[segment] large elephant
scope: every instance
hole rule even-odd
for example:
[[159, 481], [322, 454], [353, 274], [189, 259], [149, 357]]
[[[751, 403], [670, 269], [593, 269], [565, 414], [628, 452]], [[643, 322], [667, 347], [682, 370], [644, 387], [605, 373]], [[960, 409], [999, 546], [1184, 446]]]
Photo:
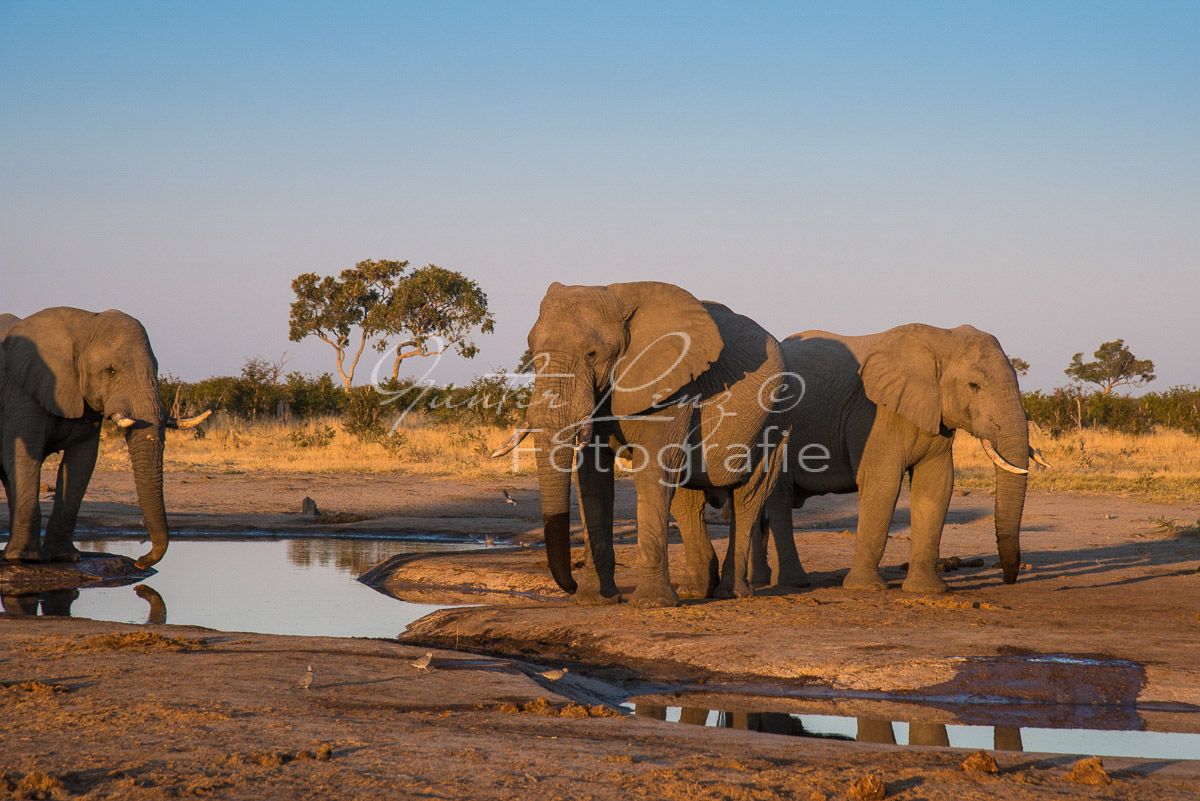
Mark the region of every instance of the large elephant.
[[1004, 582], [1015, 583], [1020, 567], [1019, 535], [1030, 457], [1041, 459], [1029, 446], [1027, 425], [1015, 372], [996, 337], [966, 325], [951, 330], [913, 323], [867, 336], [843, 336], [822, 331], [805, 331], [781, 342], [788, 368], [803, 379], [803, 398], [790, 410], [791, 436], [785, 471], [767, 505], [766, 522], [776, 546], [782, 584], [800, 585], [806, 582], [794, 546], [791, 509], [801, 507], [807, 497], [829, 493], [859, 492], [859, 516], [853, 563], [843, 585], [855, 589], [882, 589], [887, 586], [877, 571], [904, 476], [911, 476], [911, 535], [909, 567], [903, 590], [927, 593], [945, 592], [946, 586], [936, 572], [942, 530], [953, 487], [952, 443], [958, 428], [977, 437], [996, 466], [995, 529]]
[[[725, 597], [752, 595], [746, 576], [751, 531], [777, 478], [786, 434], [786, 416], [776, 399], [785, 367], [778, 342], [757, 324], [717, 303], [701, 302], [680, 287], [658, 282], [638, 282], [596, 286], [550, 285], [528, 339], [537, 371], [525, 427], [534, 432], [547, 556], [554, 580], [580, 604], [616, 603], [621, 597], [614, 581], [615, 562], [612, 539], [615, 454], [632, 459], [637, 502], [638, 580], [631, 602], [640, 607], [675, 606], [679, 597], [670, 583], [667, 562], [668, 513], [674, 491], [685, 486], [733, 503], [732, 546], [735, 567], [724, 574], [716, 594]], [[706, 539], [687, 542], [687, 567], [679, 592], [686, 597], [706, 597], [717, 587], [717, 559]], [[569, 537], [570, 485], [575, 475], [587, 544], [579, 583], [572, 577]]]
[[[0, 319], [4, 368], [0, 372], [0, 474], [8, 499], [10, 535], [4, 554], [9, 561], [76, 561], [80, 556], [72, 541], [78, 512], [96, 463], [102, 421], [109, 417], [124, 433], [135, 477], [135, 486], [153, 549], [136, 562], [145, 569], [161, 560], [169, 544], [162, 486], [164, 428], [194, 426], [208, 414], [181, 422], [166, 415], [157, 389], [157, 364], [144, 328], [136, 319], [116, 310], [95, 313], [66, 306], [42, 310], [22, 320], [7, 314]], [[59, 468], [52, 511], [42, 538], [39, 498], [41, 471], [46, 456], [61, 451], [63, 455]]]

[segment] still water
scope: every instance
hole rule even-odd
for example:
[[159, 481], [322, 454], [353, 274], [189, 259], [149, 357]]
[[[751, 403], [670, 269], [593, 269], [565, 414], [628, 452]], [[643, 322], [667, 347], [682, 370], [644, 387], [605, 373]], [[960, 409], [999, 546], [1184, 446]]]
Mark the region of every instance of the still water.
[[[131, 586], [82, 589], [70, 607], [71, 616], [119, 622], [144, 623], [165, 613], [165, 622], [243, 632], [344, 637], [395, 637], [411, 622], [442, 607], [398, 601], [357, 582], [357, 576], [376, 563], [396, 554], [426, 551], [467, 550], [481, 547], [472, 543], [404, 539], [207, 537], [175, 536], [166, 557], [155, 568], [159, 571], [138, 586], [152, 588], [154, 594]], [[80, 549], [139, 557], [148, 547], [136, 538], [78, 540]]]
[[1017, 751], [1088, 756], [1117, 756], [1150, 759], [1200, 759], [1200, 734], [1185, 733], [1077, 728], [1051, 728], [1036, 726], [949, 725], [823, 715], [774, 712], [749, 713], [676, 706], [661, 706], [630, 701], [622, 705], [637, 715], [675, 722], [722, 728], [733, 728], [783, 735], [887, 744], [938, 746], [977, 750]]

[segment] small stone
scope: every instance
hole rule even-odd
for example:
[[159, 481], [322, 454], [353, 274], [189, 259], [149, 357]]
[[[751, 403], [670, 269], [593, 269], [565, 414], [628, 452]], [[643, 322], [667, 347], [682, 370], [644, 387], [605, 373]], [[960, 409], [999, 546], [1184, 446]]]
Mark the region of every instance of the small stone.
[[308, 516], [314, 517], [318, 515], [319, 511], [315, 501], [310, 497], [306, 496], [303, 500], [302, 505], [302, 514]]
[[962, 769], [966, 771], [974, 771], [994, 774], [999, 772], [998, 766], [993, 756], [985, 751], [981, 750], [967, 758], [962, 764]]
[[324, 761], [332, 760], [333, 750], [332, 745], [328, 743], [324, 743], [318, 747], [315, 757], [317, 760]]
[[886, 788], [883, 781], [877, 775], [869, 774], [858, 779], [851, 787], [849, 793], [851, 797], [857, 801], [883, 801], [886, 797]]
[[1076, 762], [1068, 775], [1069, 779], [1077, 783], [1087, 785], [1107, 785], [1113, 782], [1103, 767], [1101, 758], [1092, 757]]

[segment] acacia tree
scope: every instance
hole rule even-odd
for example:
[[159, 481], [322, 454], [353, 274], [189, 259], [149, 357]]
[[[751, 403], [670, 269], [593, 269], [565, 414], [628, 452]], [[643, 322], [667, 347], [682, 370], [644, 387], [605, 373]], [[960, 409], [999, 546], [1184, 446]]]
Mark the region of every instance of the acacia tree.
[[1025, 360], [1019, 357], [1009, 356], [1009, 360], [1011, 365], [1018, 376], [1026, 376], [1031, 365]]
[[1063, 371], [1067, 376], [1084, 383], [1092, 383], [1098, 385], [1102, 395], [1108, 395], [1118, 386], [1142, 387], [1156, 378], [1154, 374], [1155, 366], [1152, 360], [1136, 358], [1125, 345], [1123, 338], [1113, 341], [1104, 343], [1094, 353], [1095, 361], [1083, 362], [1081, 353], [1074, 354], [1071, 364]]
[[[294, 279], [291, 286], [298, 299], [291, 304], [290, 339], [295, 342], [314, 335], [334, 348], [338, 373], [347, 389], [351, 387], [356, 368], [368, 341], [379, 340], [374, 346], [382, 353], [395, 350], [392, 378], [397, 379], [400, 362], [409, 357], [436, 355], [453, 346], [468, 359], [479, 351], [470, 334], [477, 325], [482, 333], [491, 333], [495, 323], [487, 307], [487, 297], [476, 283], [460, 273], [430, 264], [405, 276], [409, 261], [367, 260], [343, 271], [337, 278], [306, 273]], [[402, 337], [394, 346], [388, 343], [394, 337]]]
[[356, 367], [367, 342], [382, 333], [379, 306], [390, 298], [400, 277], [408, 265], [407, 261], [367, 260], [345, 270], [337, 277], [303, 273], [291, 282], [297, 298], [291, 305], [290, 320], [290, 340], [298, 342], [309, 336], [316, 336], [335, 350], [337, 371], [347, 390], [351, 387]]
[[414, 356], [429, 356], [443, 353], [452, 346], [465, 358], [473, 358], [479, 350], [472, 337], [472, 330], [478, 326], [480, 333], [491, 333], [494, 329], [494, 318], [488, 310], [486, 295], [475, 282], [460, 273], [430, 264], [399, 280], [389, 297], [379, 304], [377, 322], [379, 332], [389, 337], [402, 337], [394, 345], [384, 338], [376, 346], [380, 353], [394, 352], [392, 379], [397, 379], [402, 361]]

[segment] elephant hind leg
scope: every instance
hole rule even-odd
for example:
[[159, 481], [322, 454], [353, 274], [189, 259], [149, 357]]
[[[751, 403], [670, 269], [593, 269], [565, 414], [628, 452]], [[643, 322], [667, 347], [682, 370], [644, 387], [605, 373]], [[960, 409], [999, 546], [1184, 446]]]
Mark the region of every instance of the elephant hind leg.
[[10, 517], [10, 527], [9, 540], [5, 548], [5, 558], [10, 561], [41, 562], [41, 513], [39, 500], [41, 469], [44, 458], [42, 454], [31, 451], [23, 440], [18, 438], [6, 438], [3, 444], [7, 478], [6, 488]]
[[675, 493], [671, 506], [671, 512], [680, 529], [685, 549], [685, 575], [677, 590], [679, 597], [686, 599], [697, 599], [710, 597], [717, 586], [719, 575], [717, 558], [709, 537], [704, 516], [706, 501], [705, 495], [702, 491], [683, 488], [678, 488]]

